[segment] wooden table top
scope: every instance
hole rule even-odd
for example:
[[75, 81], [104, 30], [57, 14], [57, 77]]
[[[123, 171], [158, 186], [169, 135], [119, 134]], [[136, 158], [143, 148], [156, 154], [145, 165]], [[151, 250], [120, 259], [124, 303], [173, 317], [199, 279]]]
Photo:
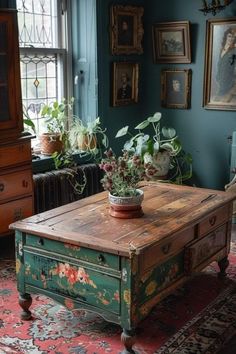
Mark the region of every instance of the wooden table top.
[[236, 194], [222, 191], [154, 182], [147, 182], [142, 184], [141, 188], [144, 192], [144, 200], [142, 206], [144, 212], [144, 216], [140, 218], [130, 219], [121, 219], [115, 218], [109, 215], [109, 205], [106, 191], [69, 204], [44, 212], [14, 223], [10, 225], [10, 229], [16, 229], [31, 234], [37, 235], [51, 239], [93, 249], [102, 250], [116, 254], [127, 256], [132, 252], [139, 253], [145, 248], [157, 243], [161, 241], [165, 238], [185, 228], [201, 219], [208, 213], [236, 199]]

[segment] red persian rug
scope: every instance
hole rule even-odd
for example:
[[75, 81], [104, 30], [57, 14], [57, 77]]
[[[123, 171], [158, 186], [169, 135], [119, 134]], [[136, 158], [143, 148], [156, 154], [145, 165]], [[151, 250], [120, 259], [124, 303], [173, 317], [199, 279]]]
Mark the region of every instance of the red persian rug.
[[[228, 276], [225, 280], [216, 278], [217, 265], [213, 263], [202, 272], [186, 283], [186, 285], [164, 300], [155, 307], [147, 319], [143, 321], [137, 329], [137, 341], [134, 347], [135, 353], [140, 354], [216, 354], [232, 336], [236, 334], [236, 255], [231, 253], [230, 258], [230, 265], [227, 270]], [[16, 288], [14, 261], [0, 261], [0, 354], [16, 353], [27, 354], [81, 354], [120, 353], [123, 347], [120, 341], [121, 328], [104, 320], [96, 315], [85, 311], [69, 311], [52, 300], [40, 295], [33, 295], [33, 302], [31, 309], [34, 318], [29, 321], [21, 321], [19, 316], [20, 310], [18, 303], [18, 294]]]

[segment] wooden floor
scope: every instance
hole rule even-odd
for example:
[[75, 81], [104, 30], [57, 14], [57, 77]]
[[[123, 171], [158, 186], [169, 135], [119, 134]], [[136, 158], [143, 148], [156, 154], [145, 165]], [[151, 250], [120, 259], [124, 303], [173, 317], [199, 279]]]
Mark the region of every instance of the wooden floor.
[[[0, 238], [0, 259], [14, 259], [15, 255], [14, 246], [14, 237], [6, 237], [4, 238]], [[236, 334], [228, 343], [218, 354], [236, 354]], [[236, 224], [233, 224], [232, 229], [232, 240], [236, 241]]]

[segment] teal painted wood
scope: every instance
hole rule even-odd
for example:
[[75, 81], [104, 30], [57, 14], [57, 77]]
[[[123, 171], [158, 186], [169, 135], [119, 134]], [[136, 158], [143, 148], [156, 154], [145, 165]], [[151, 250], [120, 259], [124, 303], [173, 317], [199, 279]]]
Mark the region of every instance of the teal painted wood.
[[131, 259], [129, 259], [122, 257], [121, 262], [121, 290], [120, 294], [121, 300], [120, 298], [121, 310], [121, 326], [126, 329], [128, 330], [132, 329], [132, 325], [133, 325], [131, 317], [132, 292], [132, 285], [131, 264]]
[[24, 260], [24, 252], [23, 248], [24, 242], [24, 234], [19, 231], [16, 230], [15, 235], [15, 241], [16, 261], [16, 268], [17, 284], [17, 288], [20, 294], [21, 293], [25, 293], [25, 281], [24, 277], [25, 273]]
[[142, 304], [149, 301], [164, 289], [166, 288], [175, 281], [184, 275], [184, 251], [182, 251], [165, 262], [159, 265], [154, 268], [149, 272], [144, 274], [144, 276], [139, 279], [138, 290], [139, 288], [139, 295], [138, 304], [137, 308], [139, 312], [139, 319], [141, 320], [143, 316], [141, 309]]
[[26, 283], [36, 287], [46, 289], [52, 292], [75, 299], [94, 306], [105, 309], [118, 314], [120, 313], [120, 306], [119, 302], [120, 296], [120, 283], [119, 279], [97, 272], [95, 268], [92, 270], [70, 262], [64, 262], [56, 260], [49, 256], [47, 257], [33, 253], [25, 252], [25, 281]]
[[83, 303], [76, 299], [74, 299], [68, 296], [58, 294], [54, 292], [51, 292], [45, 289], [41, 289], [39, 290], [38, 288], [28, 284], [27, 283], [25, 287], [26, 293], [33, 294], [42, 294], [52, 299], [66, 307], [70, 310], [79, 309], [87, 310], [96, 313], [102, 317], [106, 320], [110, 322], [116, 323], [120, 326], [120, 318], [117, 314], [107, 311], [103, 308], [94, 307], [94, 306], [84, 303]]
[[114, 255], [103, 252], [98, 251], [72, 245], [65, 243], [59, 242], [44, 238], [43, 239], [37, 236], [26, 234], [26, 245], [34, 247], [38, 249], [50, 251], [54, 252], [54, 254], [61, 254], [70, 257], [78, 259], [100, 265], [104, 267], [111, 268], [119, 270], [120, 266], [119, 260], [119, 256]]

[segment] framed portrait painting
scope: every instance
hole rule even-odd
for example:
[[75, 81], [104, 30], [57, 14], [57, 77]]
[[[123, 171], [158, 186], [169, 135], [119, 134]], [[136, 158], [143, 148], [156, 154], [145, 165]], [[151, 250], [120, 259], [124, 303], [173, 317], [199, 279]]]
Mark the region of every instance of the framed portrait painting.
[[167, 22], [154, 24], [152, 27], [153, 56], [154, 63], [191, 63], [191, 56], [190, 33], [190, 25], [189, 21], [179, 21], [177, 22]]
[[211, 19], [207, 21], [205, 56], [204, 83], [203, 105], [206, 109], [229, 110], [236, 110], [236, 17], [232, 18], [223, 19]]
[[112, 105], [117, 106], [127, 105], [138, 102], [138, 90], [139, 70], [139, 66], [137, 63], [123, 62], [114, 62], [113, 65], [113, 76]]
[[173, 108], [186, 109], [190, 108], [191, 90], [191, 69], [165, 69], [167, 70], [162, 70], [161, 75], [161, 103], [163, 107], [169, 108]]
[[143, 30], [142, 17], [144, 12], [143, 7], [128, 6], [116, 5], [112, 5], [111, 8], [111, 27], [110, 31], [111, 41], [111, 53], [116, 55], [123, 54], [143, 54], [142, 40], [144, 31]]

